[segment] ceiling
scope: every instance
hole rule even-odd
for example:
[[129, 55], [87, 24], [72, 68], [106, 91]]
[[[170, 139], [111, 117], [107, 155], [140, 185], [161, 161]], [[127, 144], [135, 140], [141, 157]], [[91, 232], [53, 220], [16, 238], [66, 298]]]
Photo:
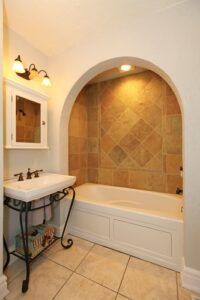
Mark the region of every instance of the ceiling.
[[62, 52], [66, 49], [79, 43], [90, 36], [99, 34], [105, 30], [111, 29], [117, 24], [122, 24], [124, 20], [137, 18], [163, 10], [188, 0], [98, 0], [4, 0], [4, 23], [14, 31], [20, 35], [32, 45], [47, 56], [51, 56], [56, 55]]

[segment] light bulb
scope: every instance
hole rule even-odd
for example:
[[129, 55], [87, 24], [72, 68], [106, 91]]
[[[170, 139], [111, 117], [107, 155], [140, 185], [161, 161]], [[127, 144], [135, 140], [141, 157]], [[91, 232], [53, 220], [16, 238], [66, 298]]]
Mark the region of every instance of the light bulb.
[[130, 65], [121, 65], [120, 68], [120, 70], [126, 72], [131, 70], [132, 66]]
[[15, 60], [13, 66], [13, 71], [17, 73], [25, 73], [25, 70], [20, 57], [18, 54], [18, 56]]
[[47, 76], [49, 75], [45, 75], [43, 78], [42, 83], [42, 85], [47, 86], [51, 86], [51, 82], [49, 77]]

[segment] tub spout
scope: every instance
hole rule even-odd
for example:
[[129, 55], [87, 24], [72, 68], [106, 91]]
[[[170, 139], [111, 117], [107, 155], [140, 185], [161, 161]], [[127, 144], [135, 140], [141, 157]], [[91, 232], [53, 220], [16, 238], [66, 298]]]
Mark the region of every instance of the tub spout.
[[176, 194], [180, 194], [179, 195], [183, 193], [183, 190], [178, 187], [177, 186], [176, 193]]

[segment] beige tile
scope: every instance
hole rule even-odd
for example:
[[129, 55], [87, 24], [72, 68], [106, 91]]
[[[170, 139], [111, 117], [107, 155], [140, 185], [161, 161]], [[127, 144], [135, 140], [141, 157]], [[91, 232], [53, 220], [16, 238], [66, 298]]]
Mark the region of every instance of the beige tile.
[[117, 118], [119, 118], [125, 110], [126, 109], [126, 105], [119, 99], [117, 99], [114, 95], [113, 100], [113, 104], [109, 109], [114, 117]]
[[200, 293], [198, 294], [191, 291], [182, 287], [181, 282], [181, 280], [180, 273], [177, 273], [177, 277], [178, 291], [178, 298], [179, 296], [178, 300], [192, 300], [192, 296], [196, 296], [200, 297]]
[[118, 169], [113, 172], [113, 185], [117, 186], [128, 187], [129, 187], [129, 172], [126, 170], [125, 170]]
[[131, 130], [131, 134], [137, 139], [140, 141], [142, 141], [149, 136], [152, 131], [152, 129], [144, 120], [140, 119], [132, 128]]
[[179, 175], [167, 175], [167, 191], [168, 193], [172, 193], [174, 194], [176, 193], [176, 189], [177, 187], [182, 188], [183, 182], [182, 177]]
[[97, 138], [88, 138], [88, 153], [98, 153], [99, 149], [99, 139]]
[[119, 252], [97, 245], [94, 246], [94, 247], [86, 258], [77, 269], [78, 273], [83, 275], [90, 279], [91, 279], [100, 284], [113, 290], [117, 291], [119, 287], [129, 256]]
[[165, 157], [165, 169], [166, 173], [176, 173], [180, 174], [180, 168], [182, 165], [182, 155], [178, 154], [166, 154]]
[[138, 120], [139, 118], [138, 114], [134, 113], [130, 108], [126, 108], [122, 114], [121, 115], [119, 119], [118, 119], [119, 121], [125, 129], [129, 130]]
[[89, 106], [88, 109], [88, 121], [97, 122], [98, 120], [98, 106]]
[[165, 145], [164, 143], [165, 148], [164, 149], [166, 153], [171, 154], [181, 154], [182, 148], [182, 124], [181, 115], [167, 115], [165, 119], [164, 120], [164, 137]]
[[79, 154], [80, 152], [80, 138], [78, 137], [73, 136], [69, 136], [69, 154]]
[[88, 182], [93, 183], [98, 183], [98, 169], [88, 169]]
[[160, 152], [161, 152], [162, 148], [162, 137], [158, 134], [156, 132], [152, 132], [152, 134], [145, 140], [143, 144], [142, 144], [144, 148], [150, 152], [151, 154], [155, 155]]
[[163, 170], [163, 158], [162, 154], [159, 154], [155, 156], [143, 167], [143, 169], [151, 171], [158, 171], [162, 172]]
[[134, 170], [134, 169], [138, 169], [140, 168], [136, 161], [135, 161], [132, 159], [131, 158], [129, 155], [120, 165], [120, 168]]
[[158, 107], [155, 105], [150, 105], [152, 106], [146, 105], [143, 110], [140, 114], [145, 122], [149, 124], [154, 128], [159, 125], [162, 121], [162, 110]]
[[137, 164], [141, 167], [143, 167], [152, 159], [153, 155], [147, 150], [142, 146], [141, 145], [139, 146], [132, 152], [131, 156], [133, 160], [137, 162]]
[[10, 282], [21, 273], [25, 270], [25, 262], [19, 259], [18, 259], [15, 261], [7, 267], [4, 273], [7, 277], [8, 282]]
[[160, 192], [165, 191], [165, 176], [163, 174], [154, 172], [149, 172], [148, 175], [148, 189], [153, 191], [157, 191]]
[[120, 142], [120, 146], [129, 154], [136, 149], [136, 147], [141, 143], [131, 134], [129, 133], [127, 134], [122, 138]]
[[110, 169], [99, 168], [99, 182], [100, 184], [111, 185], [113, 184], [113, 171], [114, 170]]
[[181, 113], [179, 104], [174, 94], [170, 95], [165, 97], [165, 113], [168, 114], [179, 114]]
[[46, 251], [45, 255], [52, 260], [57, 263], [70, 269], [71, 270], [75, 270], [82, 260], [87, 254], [89, 252], [93, 245], [94, 244], [90, 242], [73, 236], [69, 236], [67, 237], [72, 238], [74, 243], [72, 247], [68, 249], [63, 249], [59, 240], [53, 247]]
[[129, 299], [125, 297], [119, 294], [118, 293], [116, 300], [126, 300]]
[[120, 288], [120, 293], [132, 299], [137, 300], [177, 300], [176, 273], [173, 271], [135, 258], [131, 258], [128, 265], [122, 284]]
[[30, 277], [29, 288], [26, 294], [22, 294], [21, 290], [22, 280], [24, 280], [25, 276], [24, 272], [12, 281], [8, 286], [10, 292], [6, 299], [9, 300], [18, 300], [22, 299], [31, 300], [37, 300], [41, 299], [46, 300], [52, 299], [58, 291], [67, 280], [71, 274], [71, 271], [63, 267], [58, 265], [51, 261], [40, 257], [31, 267], [31, 273]]
[[111, 157], [102, 151], [101, 150], [100, 157], [100, 167], [103, 168], [114, 168], [112, 169], [116, 168], [115, 162], [111, 159]]
[[129, 184], [131, 188], [142, 189], [146, 190], [150, 189], [148, 187], [148, 172], [140, 171], [141, 170], [137, 170], [133, 171], [130, 171], [130, 182]]
[[110, 127], [108, 134], [109, 132], [109, 134], [116, 143], [119, 143], [122, 138], [123, 138], [125, 134], [126, 136], [127, 128], [124, 128], [122, 124], [117, 120], [118, 121], [113, 122], [111, 128]]
[[70, 154], [69, 157], [69, 169], [72, 170], [76, 170], [80, 168], [80, 154]]
[[115, 144], [111, 137], [112, 136], [110, 136], [107, 134], [106, 134], [102, 137], [100, 145], [102, 149], [103, 149], [105, 153], [107, 153], [113, 148]]
[[64, 286], [55, 298], [55, 300], [68, 300], [66, 299], [73, 300], [115, 300], [116, 294], [116, 293], [105, 288], [96, 283], [85, 278], [79, 275], [74, 273], [67, 283]]
[[105, 131], [106, 132], [107, 132], [115, 121], [116, 120], [114, 116], [113, 116], [111, 112], [106, 110], [101, 116], [101, 126]]
[[118, 146], [115, 146], [112, 150], [109, 155], [111, 159], [115, 162], [116, 165], [118, 165], [123, 162], [123, 161], [127, 156], [127, 155], [121, 147], [117, 145]]
[[97, 84], [94, 84], [86, 86], [86, 96], [88, 101], [87, 102], [88, 105], [91, 106], [97, 106], [98, 104], [98, 86]]
[[99, 123], [97, 122], [88, 122], [88, 137], [98, 137], [99, 133]]
[[91, 168], [98, 168], [99, 162], [99, 158], [98, 153], [89, 153], [88, 156], [88, 167]]

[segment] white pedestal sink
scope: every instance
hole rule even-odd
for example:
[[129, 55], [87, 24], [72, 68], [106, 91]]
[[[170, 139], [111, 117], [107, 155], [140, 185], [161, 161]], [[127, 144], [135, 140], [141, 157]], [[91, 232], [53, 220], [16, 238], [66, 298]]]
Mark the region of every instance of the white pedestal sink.
[[26, 179], [23, 181], [17, 181], [16, 179], [4, 181], [4, 192], [5, 196], [26, 202], [28, 202], [39, 199], [46, 196], [58, 191], [62, 191], [63, 189], [73, 185], [76, 180], [75, 176], [64, 175], [51, 173], [45, 173], [40, 175], [38, 178]]

